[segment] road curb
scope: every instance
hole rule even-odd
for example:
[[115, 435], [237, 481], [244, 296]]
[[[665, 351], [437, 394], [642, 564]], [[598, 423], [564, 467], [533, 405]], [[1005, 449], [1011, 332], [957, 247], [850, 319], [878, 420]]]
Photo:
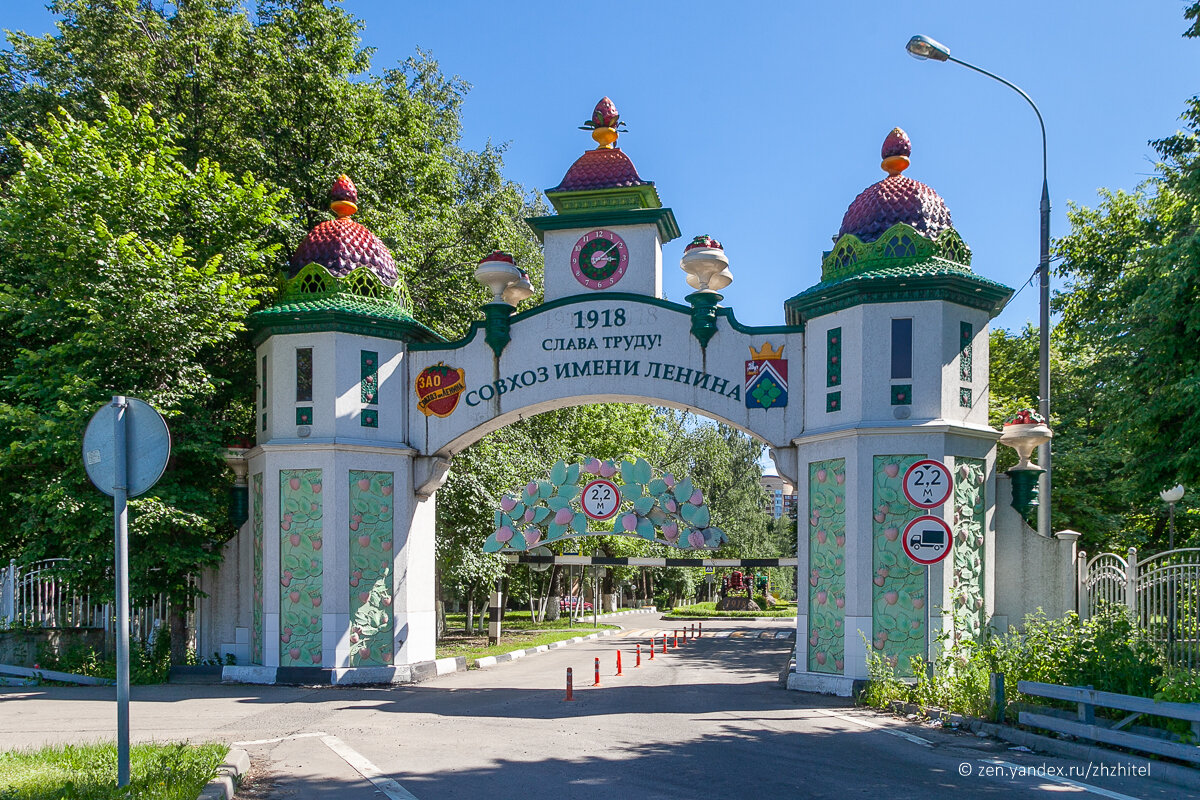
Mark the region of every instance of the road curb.
[[207, 783], [198, 796], [197, 800], [233, 800], [240, 779], [250, 770], [250, 760], [247, 750], [232, 748], [227, 753], [225, 761], [217, 767], [216, 776]]
[[354, 685], [413, 684], [454, 672], [466, 671], [466, 657], [459, 656], [395, 666], [379, 666], [348, 668], [280, 667], [250, 665], [246, 666], [224, 666], [221, 675], [221, 683], [316, 686], [325, 685]]
[[759, 621], [789, 623], [795, 624], [797, 620], [796, 616], [788, 617], [757, 617], [705, 616], [669, 616], [665, 614], [659, 618], [663, 621], [735, 621]]
[[654, 606], [649, 606], [643, 609], [634, 609], [616, 612], [607, 613], [598, 615], [598, 619], [602, 619], [625, 616], [634, 614], [651, 613], [657, 613], [657, 608]]
[[1009, 726], [986, 721], [936, 709], [925, 709], [913, 704], [903, 704], [893, 700], [891, 706], [895, 713], [916, 714], [939, 720], [945, 724], [956, 724], [962, 729], [985, 734], [1034, 751], [1091, 762], [1105, 761], [1118, 757], [1133, 766], [1146, 769], [1148, 774], [1159, 780], [1188, 789], [1200, 790], [1200, 770], [1180, 765], [1107, 748], [1094, 744], [1066, 741]]
[[596, 633], [562, 640], [548, 644], [522, 650], [513, 651], [495, 656], [486, 656], [475, 660], [475, 665], [480, 668], [490, 667], [497, 664], [510, 662], [526, 657], [557, 649], [581, 642], [614, 635], [619, 631], [607, 630]]

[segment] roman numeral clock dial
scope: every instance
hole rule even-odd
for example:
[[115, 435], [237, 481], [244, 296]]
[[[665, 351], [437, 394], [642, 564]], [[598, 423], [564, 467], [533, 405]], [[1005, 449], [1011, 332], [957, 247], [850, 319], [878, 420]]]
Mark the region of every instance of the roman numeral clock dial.
[[610, 231], [599, 229], [584, 234], [576, 243], [572, 251], [571, 260], [572, 272], [578, 282], [589, 289], [604, 289], [615, 285], [623, 276], [627, 270], [629, 257], [627, 245], [621, 237]]

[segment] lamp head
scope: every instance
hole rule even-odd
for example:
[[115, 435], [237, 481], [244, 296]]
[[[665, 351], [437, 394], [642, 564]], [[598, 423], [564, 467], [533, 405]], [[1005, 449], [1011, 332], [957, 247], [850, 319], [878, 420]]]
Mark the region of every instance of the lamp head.
[[949, 48], [933, 39], [923, 35], [915, 35], [908, 42], [906, 46], [907, 53], [920, 60], [930, 59], [943, 62], [948, 60], [950, 56]]
[[1176, 485], [1175, 487], [1161, 491], [1160, 498], [1165, 502], [1169, 504], [1174, 504], [1179, 502], [1184, 496], [1185, 490], [1182, 485]]

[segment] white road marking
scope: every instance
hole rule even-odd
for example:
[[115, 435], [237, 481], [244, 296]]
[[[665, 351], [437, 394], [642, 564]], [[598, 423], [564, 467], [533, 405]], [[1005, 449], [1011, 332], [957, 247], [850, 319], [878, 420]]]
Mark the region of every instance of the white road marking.
[[347, 745], [337, 737], [327, 735], [322, 737], [322, 742], [328, 746], [331, 750], [345, 761], [391, 800], [418, 800], [415, 796], [410, 793], [394, 780], [386, 777], [373, 763]]
[[[1105, 789], [1063, 777], [1048, 774], [1044, 775], [1032, 775], [1026, 776], [1039, 780], [1048, 780], [1060, 784], [1076, 788], [1114, 800], [1141, 800], [1136, 797]], [[980, 759], [984, 762], [1013, 770], [1020, 776], [1021, 771], [1028, 768], [1016, 764], [996, 759]]]
[[242, 741], [238, 741], [231, 743], [235, 746], [244, 746], [268, 744], [278, 743], [284, 741], [301, 738], [316, 737], [322, 737], [328, 735], [324, 732], [316, 731], [318, 732], [309, 732], [269, 739]]
[[932, 742], [909, 733], [862, 718], [851, 717], [821, 709], [811, 709], [818, 713], [864, 727], [876, 730], [902, 738], [906, 740], [925, 747], [932, 747]]

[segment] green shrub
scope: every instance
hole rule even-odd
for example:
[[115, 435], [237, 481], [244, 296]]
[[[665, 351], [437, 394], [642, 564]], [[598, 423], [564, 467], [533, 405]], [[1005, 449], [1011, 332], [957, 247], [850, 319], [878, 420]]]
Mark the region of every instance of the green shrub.
[[[154, 638], [150, 644], [135, 639], [130, 641], [129, 654], [130, 683], [136, 685], [163, 683], [168, 680], [170, 669], [170, 638], [164, 631]], [[109, 659], [89, 645], [78, 644], [70, 647], [58, 655], [45, 648], [40, 655], [38, 664], [39, 668], [87, 676], [116, 679], [116, 658]]]
[[1147, 697], [1157, 688], [1156, 698], [1194, 702], [1200, 699], [1200, 678], [1191, 672], [1166, 672], [1163, 656], [1136, 626], [1124, 608], [1110, 608], [1083, 622], [1073, 612], [1060, 619], [1051, 619], [1041, 612], [1025, 617], [1023, 632], [1012, 628], [1002, 634], [989, 633], [982, 641], [949, 642], [943, 633], [938, 657], [932, 666], [922, 658], [913, 658], [911, 673], [917, 677], [911, 686], [897, 677], [883, 655], [868, 645], [868, 685], [860, 698], [862, 703], [883, 708], [893, 699], [980, 717], [990, 716], [989, 675], [996, 671], [1004, 676], [1007, 700], [1056, 706], [1052, 700], [1020, 694], [1016, 689], [1020, 680], [1071, 686], [1091, 686], [1097, 690]]

